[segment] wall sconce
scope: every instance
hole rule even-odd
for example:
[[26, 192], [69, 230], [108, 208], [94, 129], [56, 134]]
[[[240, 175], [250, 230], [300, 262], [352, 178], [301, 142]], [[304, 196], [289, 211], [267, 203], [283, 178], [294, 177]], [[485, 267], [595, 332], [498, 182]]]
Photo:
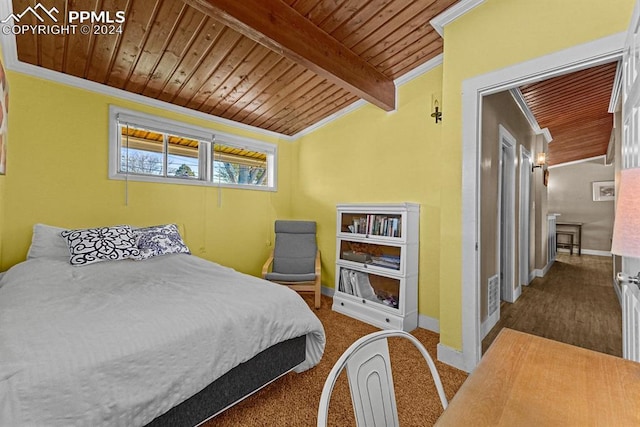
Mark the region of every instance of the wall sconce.
[[[638, 215], [640, 208], [640, 176], [640, 168], [622, 170], [620, 176], [620, 182], [617, 199], [611, 251], [612, 254], [636, 258], [640, 257], [640, 215]], [[619, 272], [617, 275], [618, 280], [638, 284], [640, 281], [639, 276], [631, 277]]]
[[432, 103], [434, 112], [430, 115], [431, 117], [435, 118], [435, 122], [436, 124], [442, 121], [442, 113], [439, 109], [439, 101], [436, 96], [432, 96]]
[[543, 168], [546, 163], [546, 153], [544, 152], [538, 152], [536, 156], [535, 165], [532, 166], [532, 172], [534, 172], [536, 167], [537, 168]]

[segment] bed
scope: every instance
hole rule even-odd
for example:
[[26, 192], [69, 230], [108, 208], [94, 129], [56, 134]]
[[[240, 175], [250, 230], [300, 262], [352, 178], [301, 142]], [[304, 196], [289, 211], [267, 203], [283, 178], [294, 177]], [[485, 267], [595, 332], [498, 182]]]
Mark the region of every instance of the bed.
[[0, 425], [93, 426], [195, 425], [288, 371], [300, 372], [315, 366], [323, 355], [325, 337], [321, 323], [301, 297], [285, 287], [250, 276], [189, 254], [179, 253], [136, 261], [126, 259], [73, 267], [65, 257], [45, 256], [32, 257], [8, 270], [0, 281]]

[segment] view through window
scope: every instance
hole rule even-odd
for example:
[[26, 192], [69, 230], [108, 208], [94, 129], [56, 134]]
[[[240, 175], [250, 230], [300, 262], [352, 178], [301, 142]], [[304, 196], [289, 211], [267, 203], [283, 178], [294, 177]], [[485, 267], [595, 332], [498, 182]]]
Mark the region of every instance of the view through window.
[[111, 177], [150, 181], [182, 180], [202, 184], [275, 189], [276, 145], [224, 135], [215, 135], [210, 131], [199, 128], [191, 129], [182, 124], [176, 125], [176, 129], [171, 129], [170, 123], [163, 121], [154, 126], [153, 120], [146, 116], [134, 117], [130, 113], [120, 114], [111, 112], [117, 128], [117, 150], [118, 156], [117, 169]]

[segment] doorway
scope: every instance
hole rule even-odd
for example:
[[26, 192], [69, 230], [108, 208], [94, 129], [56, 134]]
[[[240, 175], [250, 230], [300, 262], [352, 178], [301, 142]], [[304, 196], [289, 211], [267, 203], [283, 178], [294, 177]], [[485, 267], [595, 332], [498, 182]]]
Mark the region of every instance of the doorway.
[[481, 331], [479, 297], [480, 289], [479, 276], [479, 252], [477, 248], [482, 247], [479, 237], [479, 173], [478, 150], [483, 96], [492, 94], [528, 83], [618, 60], [621, 56], [624, 42], [624, 33], [611, 36], [508, 67], [463, 81], [462, 91], [463, 146], [462, 161], [462, 212], [463, 216], [462, 247], [462, 275], [465, 279], [462, 285], [462, 363], [465, 370], [472, 371], [481, 358]]

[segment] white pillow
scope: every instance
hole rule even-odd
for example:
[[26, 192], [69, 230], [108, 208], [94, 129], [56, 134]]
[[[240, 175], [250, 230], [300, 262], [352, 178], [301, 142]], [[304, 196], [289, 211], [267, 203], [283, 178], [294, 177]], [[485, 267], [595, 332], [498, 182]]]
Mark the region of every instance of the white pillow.
[[44, 258], [63, 258], [67, 260], [71, 257], [66, 240], [61, 236], [61, 232], [65, 231], [66, 229], [38, 223], [33, 226], [32, 242], [27, 255], [27, 259]]

